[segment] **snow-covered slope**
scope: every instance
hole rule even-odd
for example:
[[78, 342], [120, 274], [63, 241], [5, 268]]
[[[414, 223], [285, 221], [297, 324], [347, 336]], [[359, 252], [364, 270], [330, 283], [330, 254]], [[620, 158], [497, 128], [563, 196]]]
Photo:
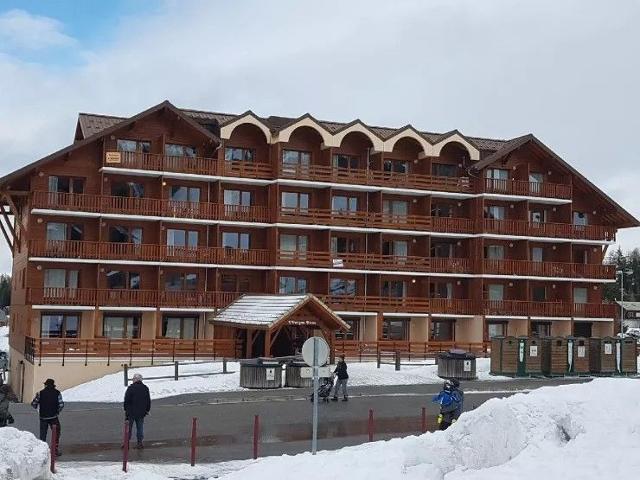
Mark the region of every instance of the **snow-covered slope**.
[[0, 428], [0, 479], [5, 480], [22, 480], [45, 479], [50, 478], [49, 465], [50, 460], [48, 447], [46, 443], [42, 442], [29, 432], [21, 431], [11, 427]]

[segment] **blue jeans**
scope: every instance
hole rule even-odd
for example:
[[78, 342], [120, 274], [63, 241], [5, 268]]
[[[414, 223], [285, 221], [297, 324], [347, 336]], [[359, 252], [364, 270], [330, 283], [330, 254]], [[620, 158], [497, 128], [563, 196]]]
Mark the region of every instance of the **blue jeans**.
[[144, 434], [144, 417], [140, 418], [134, 418], [136, 419], [129, 418], [128, 422], [129, 424], [129, 440], [131, 440], [134, 422], [136, 427], [136, 434], [137, 440], [140, 444], [143, 440]]

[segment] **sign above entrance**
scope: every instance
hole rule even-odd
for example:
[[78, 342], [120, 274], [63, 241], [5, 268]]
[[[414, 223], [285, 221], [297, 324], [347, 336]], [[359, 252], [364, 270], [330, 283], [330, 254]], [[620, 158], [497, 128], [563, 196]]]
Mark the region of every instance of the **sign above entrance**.
[[314, 338], [317, 340], [317, 344], [318, 352], [317, 351], [318, 366], [323, 366], [327, 364], [329, 356], [330, 351], [329, 346], [325, 340], [320, 337], [311, 337], [305, 341], [302, 347], [302, 355], [305, 362], [308, 366], [313, 366], [314, 354]]

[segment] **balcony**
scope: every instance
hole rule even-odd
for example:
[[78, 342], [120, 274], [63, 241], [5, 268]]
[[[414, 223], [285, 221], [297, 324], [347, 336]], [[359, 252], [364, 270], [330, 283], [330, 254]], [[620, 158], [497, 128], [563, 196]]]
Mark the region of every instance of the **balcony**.
[[547, 262], [538, 262], [522, 260], [500, 260], [484, 259], [483, 264], [485, 273], [503, 275], [532, 276], [574, 278], [578, 279], [582, 278], [591, 279], [609, 279], [614, 278], [615, 272], [615, 266], [610, 265], [571, 263]]
[[532, 182], [520, 180], [504, 179], [506, 180], [484, 178], [480, 180], [481, 190], [484, 193], [511, 195], [517, 195], [548, 198], [567, 199], [572, 199], [572, 186], [568, 185], [545, 182]]
[[615, 227], [599, 225], [579, 225], [556, 223], [531, 222], [524, 220], [508, 220], [482, 219], [484, 233], [509, 235], [539, 237], [562, 238], [581, 240], [615, 241]]
[[254, 265], [263, 266], [270, 265], [270, 256], [268, 250], [260, 249], [233, 249], [221, 247], [212, 247], [200, 246], [196, 248], [164, 245], [79, 241], [61, 241], [31, 240], [29, 244], [29, 256], [53, 258], [69, 258], [107, 260], [179, 262], [242, 265]]
[[483, 315], [526, 316], [559, 317], [614, 318], [616, 315], [616, 305], [612, 304], [574, 304], [567, 302], [541, 302], [514, 300], [485, 300], [483, 303]]
[[[104, 167], [111, 167], [150, 171], [205, 175], [239, 177], [269, 179], [273, 177], [271, 166], [265, 163], [251, 162], [219, 161], [213, 158], [197, 157], [181, 157], [156, 154], [133, 152], [106, 152]], [[118, 157], [119, 153], [119, 161], [116, 161]]]
[[142, 215], [205, 220], [226, 221], [268, 222], [270, 218], [267, 207], [259, 206], [251, 206], [229, 205], [201, 202], [182, 202], [149, 198], [142, 198], [126, 197], [34, 191], [32, 195], [32, 208], [61, 210], [66, 211], [77, 211], [100, 214], [113, 214]]

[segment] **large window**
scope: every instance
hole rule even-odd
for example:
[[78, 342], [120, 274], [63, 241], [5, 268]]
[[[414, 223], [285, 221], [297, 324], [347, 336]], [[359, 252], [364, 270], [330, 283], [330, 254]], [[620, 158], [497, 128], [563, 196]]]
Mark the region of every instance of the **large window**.
[[356, 212], [358, 208], [358, 197], [351, 197], [335, 195], [332, 198], [332, 211], [337, 212]]
[[356, 319], [342, 318], [342, 320], [351, 328], [346, 332], [336, 331], [335, 338], [339, 340], [357, 340], [360, 338], [359, 334], [360, 320]]
[[492, 260], [503, 260], [505, 257], [505, 253], [504, 246], [500, 245], [489, 245], [485, 247], [485, 258]]
[[506, 336], [507, 332], [507, 322], [491, 322], [487, 324], [487, 337], [490, 338], [501, 336]]
[[359, 158], [358, 156], [343, 154], [334, 154], [332, 161], [333, 168], [350, 169], [358, 169]]
[[140, 338], [140, 328], [141, 320], [140, 316], [132, 315], [121, 316], [105, 315], [103, 319], [103, 336], [107, 338], [116, 338], [120, 339], [127, 338]]
[[84, 178], [80, 178], [56, 176], [49, 176], [48, 185], [49, 191], [51, 192], [80, 194], [84, 193]]
[[588, 292], [587, 288], [583, 287], [574, 287], [573, 292], [573, 302], [576, 303], [583, 304], [588, 303]]
[[331, 295], [342, 295], [355, 296], [357, 288], [357, 283], [355, 279], [332, 278], [330, 281], [330, 287], [329, 285]]
[[454, 248], [454, 244], [449, 242], [434, 242], [431, 246], [431, 257], [436, 258], [453, 258]]
[[249, 277], [241, 275], [221, 275], [221, 290], [225, 292], [241, 292], [245, 293], [250, 292], [251, 288], [251, 280]]
[[45, 269], [44, 274], [44, 287], [52, 289], [64, 289], [62, 288], [74, 289], [78, 288], [79, 270], [53, 269]]
[[533, 321], [535, 322], [531, 322], [531, 330], [532, 336], [545, 337], [551, 336], [551, 322], [537, 322]]
[[46, 241], [62, 241], [66, 240], [79, 241], [83, 239], [83, 225], [79, 224], [69, 224], [53, 222], [48, 222], [46, 229]]
[[588, 217], [587, 213], [577, 211], [573, 211], [573, 225], [584, 226], [588, 225]]
[[455, 216], [453, 215], [455, 208], [453, 204], [447, 203], [434, 203], [431, 210], [431, 215], [437, 217], [445, 217], [449, 218]]
[[388, 297], [401, 298], [406, 297], [406, 282], [398, 280], [393, 280], [391, 281], [384, 281], [382, 285], [382, 296]]
[[509, 179], [509, 170], [503, 169], [492, 168], [488, 168], [485, 173], [485, 178], [493, 180], [500, 180], [504, 181]]
[[111, 270], [106, 273], [107, 283], [109, 289], [129, 289], [136, 290], [140, 288], [141, 280], [140, 273], [127, 271]]
[[193, 291], [197, 289], [198, 283], [198, 273], [173, 272], [165, 273], [165, 291]]
[[291, 192], [281, 192], [281, 205], [283, 209], [293, 209], [302, 211], [306, 211], [309, 207], [309, 196], [307, 193]]
[[430, 288], [430, 298], [453, 299], [453, 284], [450, 282], [433, 282], [429, 284]]
[[118, 243], [132, 243], [138, 245], [142, 243], [142, 228], [138, 227], [118, 226], [113, 226], [109, 228], [109, 242]]
[[296, 256], [300, 258], [305, 256], [308, 248], [308, 235], [280, 234], [279, 241], [279, 246], [281, 253], [286, 257], [288, 252], [290, 257]]
[[136, 182], [114, 181], [111, 185], [111, 195], [121, 197], [144, 198], [144, 185]]
[[246, 250], [250, 248], [250, 233], [228, 232], [222, 232], [222, 247], [229, 249], [241, 249]]
[[407, 201], [397, 200], [383, 200], [383, 213], [388, 215], [397, 216], [407, 216], [409, 209], [409, 205]]
[[383, 319], [383, 327], [382, 338], [385, 340], [391, 340], [402, 341], [408, 339], [408, 330], [409, 320], [405, 319]]
[[383, 242], [382, 249], [383, 255], [386, 255], [398, 257], [408, 257], [408, 242], [404, 240], [387, 240]]
[[358, 240], [353, 238], [345, 237], [337, 237], [333, 236], [335, 237], [331, 237], [331, 251], [333, 254], [342, 253], [353, 253], [357, 251], [358, 247]]
[[169, 156], [180, 157], [192, 157], [190, 158], [196, 157], [196, 148], [192, 146], [183, 145], [177, 144], [165, 144], [165, 155]]
[[531, 250], [531, 260], [535, 262], [541, 262], [543, 261], [544, 253], [543, 254], [544, 250], [542, 247], [532, 247]]
[[252, 202], [252, 194], [250, 191], [230, 190], [224, 190], [224, 205], [243, 206], [251, 206]]
[[390, 159], [385, 159], [383, 165], [383, 170], [386, 172], [404, 173], [405, 174], [409, 173], [409, 162], [404, 160]]
[[284, 150], [282, 156], [282, 163], [285, 165], [291, 165], [306, 166], [310, 165], [311, 156], [311, 152], [292, 150]]
[[454, 329], [455, 323], [451, 320], [433, 320], [431, 324], [430, 340], [435, 341], [449, 342], [454, 340]]
[[175, 247], [183, 247], [196, 248], [198, 245], [198, 231], [194, 231], [178, 229], [167, 229], [167, 245]]
[[432, 166], [432, 175], [438, 176], [451, 177], [457, 177], [458, 168], [456, 165], [433, 163]]
[[487, 299], [491, 301], [500, 301], [504, 300], [504, 285], [500, 284], [489, 284], [486, 291]]
[[195, 339], [197, 336], [197, 317], [165, 316], [164, 315], [162, 322], [162, 335], [164, 338], [183, 339]]
[[117, 150], [121, 152], [129, 152], [150, 153], [151, 145], [149, 141], [142, 141], [122, 139], [117, 139]]
[[300, 294], [307, 293], [307, 280], [304, 278], [300, 278], [287, 276], [283, 276], [279, 278], [279, 293], [284, 294]]
[[200, 202], [200, 196], [201, 190], [197, 187], [175, 186], [171, 186], [170, 199], [177, 202], [191, 202], [196, 203]]
[[484, 217], [488, 219], [503, 220], [505, 219], [505, 207], [501, 206], [494, 205], [490, 206], [484, 206]]
[[76, 314], [52, 313], [43, 313], [41, 317], [41, 325], [40, 336], [44, 338], [78, 338], [79, 333], [80, 317]]
[[547, 299], [547, 292], [546, 287], [542, 286], [533, 286], [531, 290], [532, 294], [532, 300], [536, 302], [545, 302]]
[[229, 147], [225, 147], [225, 161], [233, 161], [254, 162], [254, 151], [251, 149], [245, 148]]
[[530, 211], [530, 221], [533, 223], [544, 223], [548, 221], [548, 213], [546, 209], [536, 209]]

